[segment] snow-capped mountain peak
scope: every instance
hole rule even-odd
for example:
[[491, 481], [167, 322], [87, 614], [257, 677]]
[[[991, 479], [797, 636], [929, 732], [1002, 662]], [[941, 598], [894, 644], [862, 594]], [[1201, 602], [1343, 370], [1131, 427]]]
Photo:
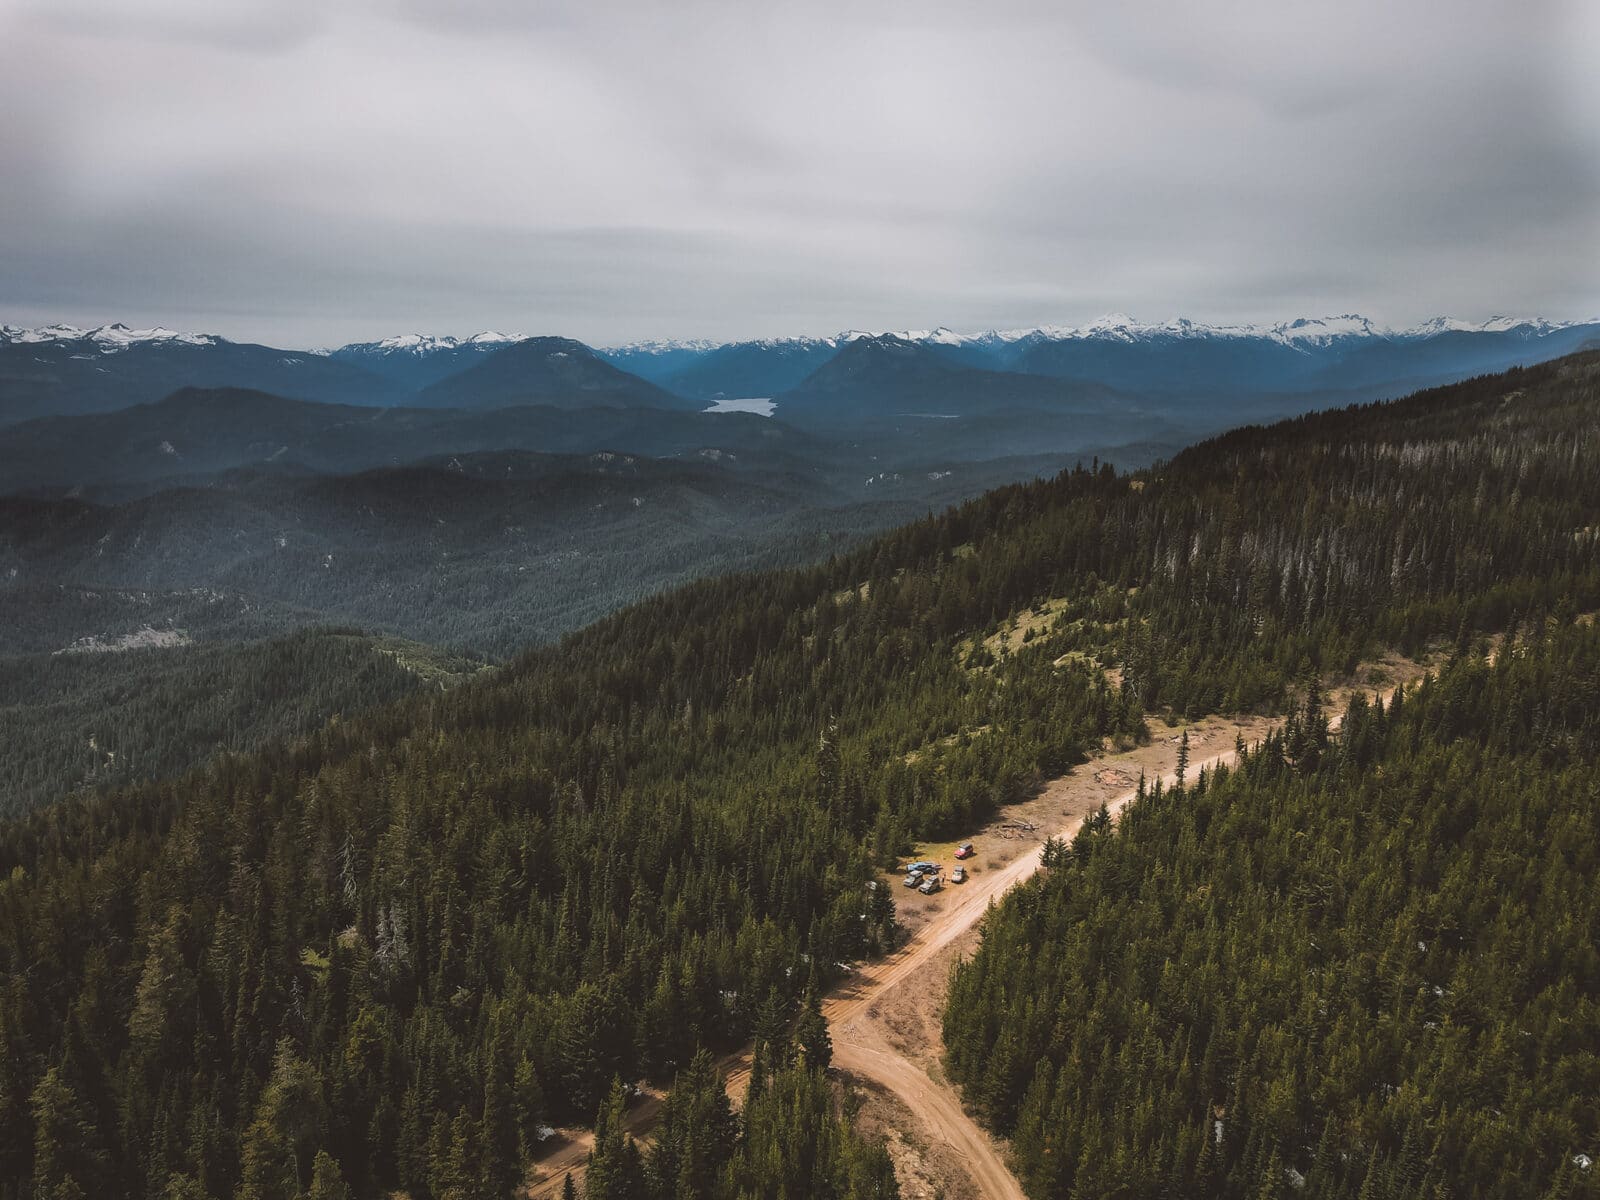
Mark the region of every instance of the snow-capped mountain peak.
[[1318, 318], [1300, 318], [1271, 327], [1270, 336], [1277, 340], [1293, 344], [1304, 343], [1323, 345], [1346, 338], [1386, 336], [1388, 332], [1379, 328], [1369, 319], [1358, 314], [1344, 314], [1336, 317]]
[[933, 329], [896, 331], [891, 335], [903, 340], [932, 345], [961, 346], [972, 340], [969, 336], [957, 333], [947, 327], [941, 326]]
[[484, 331], [464, 338], [447, 335], [432, 335], [412, 332], [389, 337], [375, 342], [354, 343], [342, 348], [347, 351], [370, 354], [411, 354], [419, 357], [468, 345], [477, 346], [502, 345], [524, 340], [524, 334], [505, 334], [495, 331]]
[[1521, 318], [1506, 316], [1496, 316], [1481, 322], [1473, 322], [1447, 317], [1435, 317], [1411, 330], [1406, 331], [1409, 335], [1423, 337], [1453, 332], [1480, 333], [1498, 333], [1521, 332], [1534, 337], [1572, 326], [1574, 322], [1554, 321], [1538, 318]]
[[80, 328], [64, 324], [54, 324], [36, 328], [30, 328], [6, 325], [0, 327], [0, 342], [30, 344], [64, 340], [75, 340], [87, 336], [87, 331]]
[[12, 326], [0, 326], [0, 343], [35, 344], [62, 342], [86, 342], [102, 353], [113, 353], [138, 345], [157, 343], [172, 343], [199, 346], [220, 344], [223, 340], [215, 335], [181, 332], [159, 327], [133, 330], [120, 322], [88, 330], [65, 324], [55, 324], [31, 329]]
[[443, 347], [452, 347], [457, 344], [457, 339], [450, 337], [437, 337], [414, 333], [410, 333], [388, 337], [377, 342], [368, 344], [375, 349], [387, 351], [409, 351], [420, 352]]

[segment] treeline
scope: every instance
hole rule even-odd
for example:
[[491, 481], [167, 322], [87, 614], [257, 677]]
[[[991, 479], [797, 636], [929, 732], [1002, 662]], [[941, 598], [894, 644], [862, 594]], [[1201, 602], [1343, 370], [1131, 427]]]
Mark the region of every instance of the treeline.
[[[498, 1195], [518, 1173], [540, 1123], [591, 1120], [615, 1079], [670, 1081], [698, 1052], [746, 1043], [774, 1005], [792, 1012], [808, 980], [824, 988], [845, 961], [884, 950], [897, 938], [892, 899], [865, 884], [917, 834], [954, 833], [1074, 762], [1107, 735], [1141, 736], [1145, 710], [1279, 705], [1289, 682], [1348, 666], [1382, 642], [1462, 636], [1600, 601], [1600, 563], [1590, 531], [1600, 519], [1593, 359], [1580, 359], [1373, 407], [1230, 435], [1134, 478], [1100, 465], [996, 492], [817, 567], [708, 580], [633, 607], [485, 679], [325, 728], [301, 744], [223, 760], [194, 776], [49, 810], [0, 830], [0, 1120], [8, 1129], [60, 1131], [45, 1154], [36, 1135], [0, 1143], [0, 1197], [40, 1197], [64, 1186], [111, 1197], [165, 1194], [286, 1200], [316, 1186], [319, 1153], [355, 1195]], [[1015, 612], [1053, 598], [1054, 621], [1015, 651], [978, 646]], [[473, 1183], [435, 1170], [458, 1144], [485, 1164]]]
[[1474, 652], [1387, 706], [1354, 696], [1336, 738], [1314, 704], [1228, 769], [1141, 798], [1116, 831], [1099, 822], [986, 920], [980, 950], [955, 970], [944, 1024], [948, 1064], [971, 1106], [1012, 1139], [1020, 1175], [1032, 1196], [1398, 1198], [1591, 1196], [1599, 1185], [1589, 1163], [1600, 1144], [1600, 675], [1600, 632], [1590, 626], [1532, 624], [1505, 645], [1493, 665]]

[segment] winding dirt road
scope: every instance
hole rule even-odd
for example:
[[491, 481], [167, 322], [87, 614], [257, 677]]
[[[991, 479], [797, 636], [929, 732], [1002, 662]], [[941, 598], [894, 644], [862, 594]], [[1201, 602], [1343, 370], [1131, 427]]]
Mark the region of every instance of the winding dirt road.
[[[995, 1200], [1026, 1200], [1007, 1164], [1002, 1146], [965, 1112], [955, 1091], [936, 1068], [941, 1049], [936, 1035], [917, 1036], [911, 1046], [883, 1018], [896, 1009], [920, 1008], [923, 1028], [935, 1021], [947, 982], [949, 951], [958, 940], [970, 937], [990, 905], [1041, 867], [1042, 843], [1047, 836], [1070, 838], [1102, 803], [1115, 818], [1135, 798], [1137, 776], [1174, 782], [1179, 737], [1168, 731], [1149, 744], [1123, 753], [1102, 753], [1045, 786], [1036, 797], [1001, 811], [974, 839], [984, 866], [974, 868], [965, 885], [948, 885], [919, 909], [905, 914], [911, 936], [894, 954], [862, 966], [824, 998], [823, 1009], [834, 1042], [834, 1067], [890, 1095], [920, 1126], [920, 1145], [935, 1145], [965, 1179], [941, 1179], [937, 1190]], [[1189, 775], [1234, 760], [1236, 739], [1259, 742], [1278, 722], [1262, 717], [1210, 718], [1190, 725]], [[533, 1166], [528, 1195], [533, 1198], [557, 1195], [566, 1174], [580, 1176], [593, 1139], [586, 1131], [562, 1131], [549, 1153]], [[658, 1120], [662, 1096], [651, 1092], [629, 1111], [629, 1128], [644, 1137]], [[740, 1054], [723, 1061], [730, 1094], [741, 1098], [748, 1082], [749, 1054]], [[1392, 658], [1385, 660], [1386, 683], [1410, 681], [1422, 673], [1420, 665]], [[1000, 836], [1020, 820], [1033, 827], [1024, 840]], [[1328, 696], [1336, 713], [1349, 689], [1337, 689]], [[898, 878], [885, 875], [879, 886], [898, 886]], [[1363, 689], [1391, 695], [1393, 686]]]
[[[1026, 1200], [1022, 1190], [1006, 1164], [1000, 1145], [965, 1112], [956, 1093], [890, 1044], [868, 1018], [874, 1008], [892, 999], [895, 990], [914, 985], [944, 989], [944, 974], [928, 970], [944, 949], [974, 929], [991, 903], [1039, 869], [1044, 836], [1071, 836], [1101, 801], [1115, 814], [1135, 797], [1131, 788], [1107, 799], [1094, 784], [1096, 775], [1125, 756], [1102, 756], [1047, 786], [1040, 798], [1000, 813], [990, 828], [1016, 816], [1019, 808], [1036, 817], [1041, 806], [1077, 812], [1065, 820], [1037, 831], [1038, 842], [1028, 842], [1023, 853], [996, 869], [976, 871], [965, 885], [947, 885], [927, 917], [897, 951], [856, 971], [825, 997], [823, 1007], [834, 1043], [834, 1066], [880, 1085], [906, 1105], [922, 1124], [924, 1137], [946, 1144], [980, 1196], [997, 1200]], [[534, 1198], [558, 1195], [565, 1175], [580, 1177], [593, 1140], [588, 1131], [561, 1130], [550, 1152], [535, 1164], [528, 1195]], [[636, 1136], [646, 1136], [659, 1117], [661, 1096], [649, 1093], [629, 1111], [629, 1127]], [[723, 1062], [731, 1095], [741, 1097], [748, 1082], [749, 1056], [742, 1053]], [[1228, 749], [1205, 759], [1191, 757], [1192, 769], [1231, 758], [1235, 733], [1251, 731], [1246, 723], [1218, 723], [1217, 737], [1225, 732]]]
[[[941, 1006], [949, 970], [946, 950], [972, 933], [990, 905], [1040, 869], [1044, 836], [1071, 837], [1103, 802], [1114, 817], [1136, 798], [1136, 787], [1106, 795], [1107, 779], [1118, 780], [1127, 772], [1114, 765], [1122, 756], [1101, 756], [1047, 786], [1041, 796], [1020, 807], [1037, 826], [1036, 840], [1014, 860], [970, 876], [968, 884], [947, 886], [948, 902], [936, 909], [897, 953], [864, 968], [824, 1004], [835, 1045], [834, 1066], [880, 1086], [908, 1109], [921, 1125], [921, 1141], [939, 1143], [950, 1153], [974, 1193], [989, 1200], [1025, 1200], [1025, 1194], [1007, 1164], [1002, 1146], [965, 1111], [953, 1086], [928, 1072], [941, 1051], [938, 1043], [909, 1052], [876, 1017], [901, 1002], [896, 992], [921, 987], [936, 991]], [[1201, 768], [1232, 759], [1234, 737], [1265, 732], [1256, 721], [1216, 724], [1204, 737], [1210, 745], [1225, 741], [1227, 748], [1197, 758], [1192, 731], [1190, 778]], [[989, 825], [990, 832], [1019, 814], [1010, 808]], [[1177, 746], [1169, 747], [1174, 767]], [[1161, 772], [1169, 784], [1171, 772]]]

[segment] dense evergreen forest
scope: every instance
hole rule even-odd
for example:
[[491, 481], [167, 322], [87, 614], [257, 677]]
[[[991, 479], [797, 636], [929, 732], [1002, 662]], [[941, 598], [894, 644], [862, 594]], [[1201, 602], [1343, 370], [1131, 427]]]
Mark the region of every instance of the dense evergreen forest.
[[350, 631], [312, 630], [281, 639], [252, 642], [0, 657], [0, 745], [7, 747], [6, 770], [0, 774], [0, 817], [19, 815], [82, 788], [103, 788], [172, 775], [198, 766], [219, 751], [248, 751], [271, 739], [303, 735], [338, 715], [355, 713], [392, 702], [419, 689], [449, 686], [481, 666], [399, 638], [372, 638]]
[[[819, 566], [705, 581], [630, 608], [486, 678], [325, 728], [302, 743], [221, 759], [199, 774], [54, 808], [0, 828], [0, 1127], [32, 1134], [0, 1141], [0, 1197], [238, 1196], [250, 1200], [406, 1191], [415, 1199], [504, 1195], [543, 1122], [606, 1120], [615, 1079], [672, 1081], [698, 1054], [805, 1027], [805, 993], [896, 939], [892, 900], [864, 884], [916, 834], [953, 832], [1078, 760], [1105, 736], [1141, 737], [1146, 713], [1282, 706], [1291, 683], [1346, 670], [1372, 650], [1526, 626], [1600, 605], [1600, 444], [1595, 391], [1600, 359], [1588, 357], [1222, 437], [1134, 477], [1094, 464], [1038, 484], [1005, 488]], [[716, 1170], [733, 1194], [781, 1194], [763, 1170], [810, 1145], [843, 1196], [884, 1188], [874, 1152], [838, 1133], [805, 1053], [773, 1054], [771, 1101]], [[1012, 638], [1022, 609], [1051, 613]]]
[[642, 1150], [623, 1128], [628, 1093], [620, 1082], [615, 1083], [597, 1118], [595, 1145], [584, 1180], [584, 1200], [896, 1200], [899, 1194], [892, 1163], [882, 1145], [869, 1144], [851, 1129], [849, 1108], [841, 1108], [825, 1071], [832, 1057], [825, 1020], [814, 1006], [808, 1006], [791, 1029], [775, 1023], [764, 1040], [758, 1028], [757, 1068], [741, 1112], [735, 1117], [724, 1083], [708, 1051], [700, 1051], [674, 1081], [649, 1150]]
[[[666, 462], [606, 453], [579, 460], [505, 452], [326, 478], [242, 472], [204, 487], [173, 487], [117, 505], [0, 496], [0, 653], [54, 652], [88, 633], [115, 634], [147, 626], [182, 629], [197, 641], [284, 634], [315, 624], [348, 625], [423, 641], [459, 653], [503, 659], [533, 644], [551, 641], [629, 603], [708, 574], [806, 563], [927, 511], [929, 488], [874, 503], [778, 470], [766, 475], [712, 462]], [[982, 489], [949, 487], [942, 504]]]
[[1600, 1126], [1600, 632], [1590, 625], [1522, 624], [1494, 660], [1464, 652], [1437, 678], [1385, 705], [1354, 696], [1334, 740], [1325, 714], [1310, 706], [1233, 768], [1142, 797], [1114, 833], [1101, 821], [1052, 854], [1052, 869], [1015, 892], [985, 921], [981, 949], [955, 971], [945, 1018], [946, 1057], [970, 1104], [1012, 1138], [1020, 1174], [1031, 1196], [1501, 1198], [1593, 1196]]

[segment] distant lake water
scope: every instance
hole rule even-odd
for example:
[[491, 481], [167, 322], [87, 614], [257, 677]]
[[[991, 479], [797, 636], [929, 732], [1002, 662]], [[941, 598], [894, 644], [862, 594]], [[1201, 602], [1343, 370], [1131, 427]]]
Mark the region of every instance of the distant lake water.
[[734, 398], [715, 401], [706, 411], [714, 413], [751, 413], [769, 417], [773, 415], [775, 404], [771, 398]]

